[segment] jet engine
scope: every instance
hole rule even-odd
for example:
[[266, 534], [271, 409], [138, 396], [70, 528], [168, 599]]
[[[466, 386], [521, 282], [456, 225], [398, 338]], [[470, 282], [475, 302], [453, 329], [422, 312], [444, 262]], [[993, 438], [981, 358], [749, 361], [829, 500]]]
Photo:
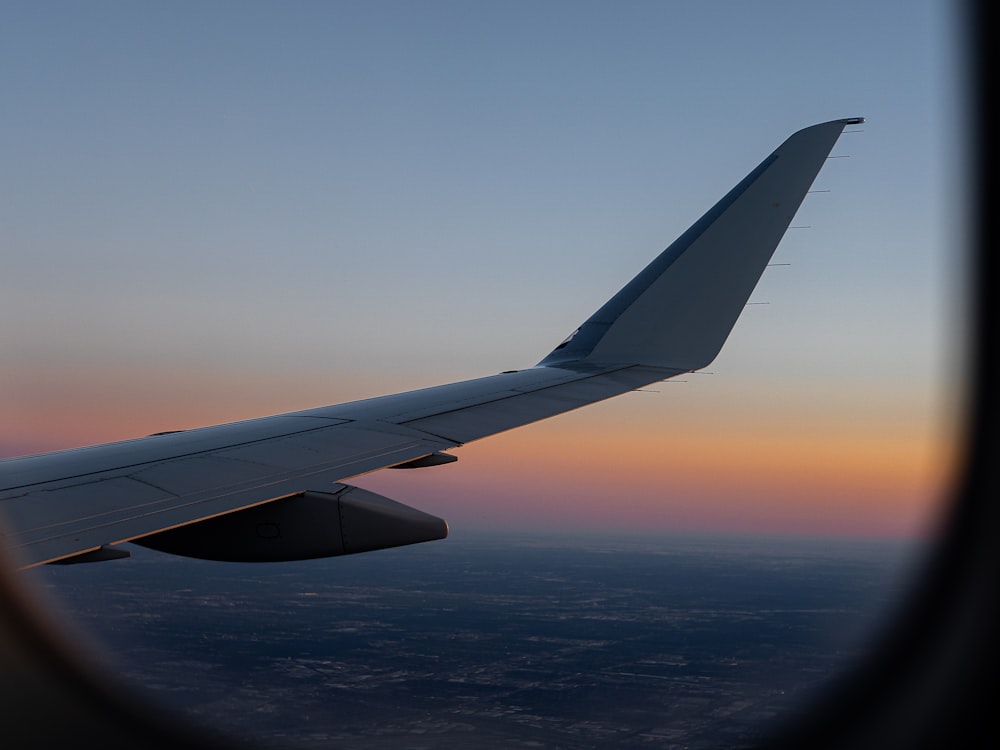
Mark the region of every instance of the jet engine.
[[203, 559], [239, 562], [274, 562], [329, 557], [363, 552], [446, 538], [448, 531], [447, 523], [442, 519], [367, 490], [348, 485], [336, 485], [333, 492], [308, 491], [133, 540], [135, 544], [172, 554]]

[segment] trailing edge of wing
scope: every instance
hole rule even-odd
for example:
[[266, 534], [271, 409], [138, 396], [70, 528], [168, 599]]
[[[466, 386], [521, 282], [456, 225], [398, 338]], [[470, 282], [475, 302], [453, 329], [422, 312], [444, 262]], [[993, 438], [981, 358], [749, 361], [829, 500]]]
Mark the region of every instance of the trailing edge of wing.
[[848, 118], [811, 126], [793, 134], [712, 208], [552, 352], [538, 364], [546, 366], [574, 362], [638, 364], [688, 371], [707, 366], [718, 354], [773, 253], [845, 125], [861, 122], [862, 118]]

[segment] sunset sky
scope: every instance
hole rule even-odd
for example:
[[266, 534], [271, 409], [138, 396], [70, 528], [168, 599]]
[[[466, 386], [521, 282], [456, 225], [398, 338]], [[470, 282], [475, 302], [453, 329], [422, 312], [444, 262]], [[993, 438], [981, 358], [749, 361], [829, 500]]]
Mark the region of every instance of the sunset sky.
[[8, 457], [248, 418], [476, 377], [535, 364], [791, 133], [816, 122], [863, 115], [868, 122], [841, 137], [823, 171], [775, 255], [752, 301], [710, 370], [459, 448], [459, 463], [420, 471], [376, 473], [356, 483], [448, 519], [454, 534], [464, 528], [550, 528], [913, 536], [931, 531], [946, 497], [962, 409], [963, 104], [956, 25], [948, 2], [846, 2], [827, 4], [788, 2], [587, 2], [7, 3], [0, 29], [3, 267], [0, 283], [0, 455]]

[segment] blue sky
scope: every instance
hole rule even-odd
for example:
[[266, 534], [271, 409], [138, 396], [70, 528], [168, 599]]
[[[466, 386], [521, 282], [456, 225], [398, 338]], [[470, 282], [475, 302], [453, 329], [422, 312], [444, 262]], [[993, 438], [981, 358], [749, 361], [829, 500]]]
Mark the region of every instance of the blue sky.
[[[753, 299], [771, 303], [748, 309], [707, 378], [639, 405], [632, 396], [567, 419], [582, 432], [662, 425], [666, 450], [688, 426], [781, 425], [808, 418], [816, 433], [844, 428], [914, 442], [911, 464], [947, 449], [948, 428], [959, 414], [963, 103], [952, 5], [941, 2], [400, 3], [13, 3], [6, 4], [0, 31], [1, 134], [6, 145], [0, 199], [4, 268], [0, 284], [1, 452], [12, 455], [290, 410], [492, 373], [534, 364], [793, 131], [817, 122], [860, 114], [869, 120], [860, 133], [845, 134], [818, 179], [797, 220], [776, 254]], [[927, 519], [930, 493], [912, 502], [912, 531]], [[487, 440], [467, 471], [491, 460]], [[577, 452], [600, 455], [599, 441]]]

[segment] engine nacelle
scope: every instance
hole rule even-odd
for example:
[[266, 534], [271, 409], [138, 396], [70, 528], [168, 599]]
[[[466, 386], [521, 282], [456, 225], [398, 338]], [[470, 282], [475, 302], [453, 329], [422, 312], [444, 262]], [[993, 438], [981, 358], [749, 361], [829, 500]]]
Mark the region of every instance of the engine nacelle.
[[346, 485], [336, 485], [333, 492], [306, 492], [133, 540], [135, 544], [172, 554], [203, 559], [239, 562], [271, 562], [321, 558], [376, 550], [445, 538], [449, 528], [444, 520], [364, 489]]

